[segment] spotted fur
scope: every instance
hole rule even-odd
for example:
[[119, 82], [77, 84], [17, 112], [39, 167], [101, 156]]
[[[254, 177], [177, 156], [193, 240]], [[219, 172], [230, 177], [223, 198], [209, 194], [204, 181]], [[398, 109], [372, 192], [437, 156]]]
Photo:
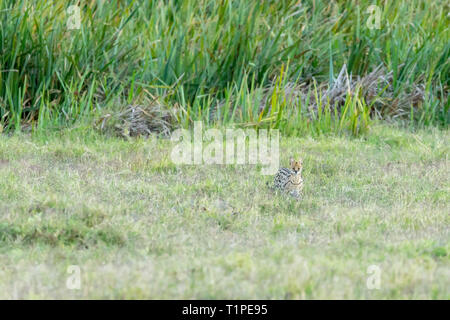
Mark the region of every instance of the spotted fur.
[[290, 164], [290, 168], [280, 168], [274, 178], [273, 188], [286, 192], [294, 197], [299, 198], [301, 194], [303, 187], [302, 170], [303, 168], [301, 159], [297, 161], [291, 158]]

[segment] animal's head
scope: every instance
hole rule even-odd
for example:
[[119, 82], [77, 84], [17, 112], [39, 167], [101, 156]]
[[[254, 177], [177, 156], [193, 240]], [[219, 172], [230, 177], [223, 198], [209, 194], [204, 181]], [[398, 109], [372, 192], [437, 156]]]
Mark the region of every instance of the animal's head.
[[296, 159], [292, 158], [290, 160], [290, 165], [292, 170], [297, 174], [301, 174], [303, 166], [302, 165], [302, 159], [294, 160]]

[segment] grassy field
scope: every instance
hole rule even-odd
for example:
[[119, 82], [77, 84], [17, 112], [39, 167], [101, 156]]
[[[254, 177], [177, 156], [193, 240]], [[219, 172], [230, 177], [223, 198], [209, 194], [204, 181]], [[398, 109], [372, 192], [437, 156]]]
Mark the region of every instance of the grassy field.
[[[450, 51], [449, 4], [446, 0], [359, 0], [339, 1], [317, 0], [256, 1], [238, 0], [110, 0], [57, 1], [53, 0], [0, 0], [0, 298], [331, 298], [401, 298], [450, 299], [449, 225]], [[208, 165], [176, 166], [170, 156], [174, 144], [168, 138], [177, 128], [191, 130], [198, 120], [205, 130], [236, 128], [279, 130], [281, 162], [286, 167], [291, 156], [304, 158], [305, 191], [301, 201], [271, 191], [265, 184], [273, 177], [261, 175], [260, 166]], [[81, 288], [72, 290], [78, 269]]]
[[[335, 124], [328, 118], [335, 117], [351, 122], [348, 127], [354, 127], [356, 122], [364, 128], [368, 115], [386, 119], [401, 119], [415, 125], [447, 126], [450, 119], [450, 103], [448, 99], [450, 66], [450, 32], [448, 16], [449, 3], [445, 0], [361, 1], [296, 0], [282, 1], [210, 0], [167, 1], [101, 0], [71, 1], [41, 0], [0, 1], [0, 130], [15, 131], [25, 128], [44, 130], [73, 124], [82, 119], [100, 114], [116, 112], [128, 104], [157, 105], [174, 113], [173, 125], [188, 127], [196, 120], [217, 124], [244, 123], [249, 126], [278, 128], [286, 134], [312, 131], [329, 131]], [[351, 106], [347, 112], [342, 112], [346, 100]]]
[[[399, 298], [450, 299], [449, 225], [450, 133], [432, 128], [415, 132], [386, 125], [377, 125], [363, 138], [327, 136], [281, 139], [280, 149], [283, 163], [287, 162], [290, 155], [301, 155], [304, 160], [305, 193], [301, 201], [270, 191], [265, 184], [271, 177], [261, 175], [256, 166], [175, 166], [170, 159], [171, 141], [162, 139], [126, 139], [109, 138], [91, 131], [81, 133], [76, 129], [30, 135], [0, 136], [0, 298], [273, 298], [277, 299], [318, 298]], [[69, 290], [66, 286], [69, 265], [78, 265], [81, 270], [81, 290]], [[380, 288], [371, 290], [367, 286], [370, 265], [380, 269]]]

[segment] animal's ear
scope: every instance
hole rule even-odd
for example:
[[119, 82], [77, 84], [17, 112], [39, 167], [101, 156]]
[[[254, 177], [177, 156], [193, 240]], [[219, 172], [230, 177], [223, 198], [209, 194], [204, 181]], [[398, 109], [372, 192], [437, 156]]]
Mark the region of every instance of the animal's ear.
[[294, 158], [291, 157], [290, 160], [290, 166], [293, 166], [295, 162]]
[[299, 161], [300, 165], [303, 165], [303, 159], [301, 158], [299, 158], [298, 163]]

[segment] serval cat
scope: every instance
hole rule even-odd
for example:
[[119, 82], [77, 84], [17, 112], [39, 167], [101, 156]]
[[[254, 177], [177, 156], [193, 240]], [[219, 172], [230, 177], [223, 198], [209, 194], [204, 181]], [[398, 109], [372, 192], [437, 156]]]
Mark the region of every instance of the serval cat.
[[299, 198], [301, 194], [303, 187], [303, 182], [302, 173], [303, 165], [301, 159], [295, 160], [291, 158], [290, 163], [290, 168], [280, 168], [274, 178], [274, 182], [272, 188], [280, 190], [289, 194], [294, 197]]

